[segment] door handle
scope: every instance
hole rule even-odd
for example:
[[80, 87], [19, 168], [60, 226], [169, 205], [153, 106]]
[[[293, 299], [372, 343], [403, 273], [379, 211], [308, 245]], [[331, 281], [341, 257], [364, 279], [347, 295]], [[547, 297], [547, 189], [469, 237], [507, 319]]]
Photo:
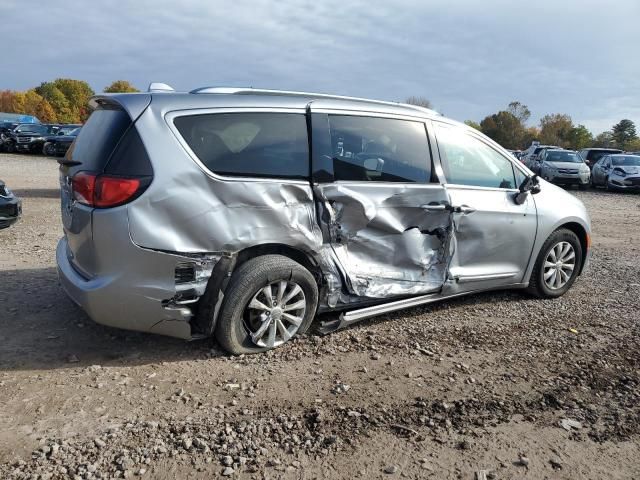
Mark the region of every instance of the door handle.
[[466, 205], [462, 205], [459, 207], [455, 207], [455, 211], [464, 214], [469, 214], [474, 212], [477, 210], [474, 208]]
[[439, 212], [450, 210], [452, 208], [448, 205], [444, 204], [425, 204], [427, 205], [422, 205], [421, 208], [428, 211]]

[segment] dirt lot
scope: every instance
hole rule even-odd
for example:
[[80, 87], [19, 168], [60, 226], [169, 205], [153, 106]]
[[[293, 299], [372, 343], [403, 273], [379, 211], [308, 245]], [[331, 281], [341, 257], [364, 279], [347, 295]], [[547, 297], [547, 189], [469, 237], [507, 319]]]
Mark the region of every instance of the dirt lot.
[[0, 478], [110, 478], [114, 477], [181, 478], [212, 478], [223, 474], [233, 478], [446, 478], [473, 479], [483, 469], [489, 478], [624, 479], [640, 477], [640, 195], [607, 193], [603, 191], [573, 192], [587, 204], [594, 224], [592, 265], [565, 297], [551, 301], [534, 300], [516, 292], [491, 293], [389, 315], [325, 337], [312, 334], [266, 355], [230, 358], [208, 340], [190, 343], [156, 336], [119, 331], [96, 325], [65, 297], [56, 279], [54, 249], [61, 234], [56, 161], [46, 158], [0, 154], [0, 177], [24, 199], [24, 218], [0, 236]]

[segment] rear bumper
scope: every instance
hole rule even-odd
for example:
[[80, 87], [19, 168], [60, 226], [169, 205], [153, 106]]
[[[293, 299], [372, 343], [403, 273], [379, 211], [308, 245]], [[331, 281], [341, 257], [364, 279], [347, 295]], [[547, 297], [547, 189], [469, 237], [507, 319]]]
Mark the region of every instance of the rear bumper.
[[176, 295], [174, 272], [180, 257], [141, 249], [132, 244], [126, 249], [114, 250], [113, 267], [109, 272], [89, 278], [84, 277], [71, 265], [67, 241], [64, 236], [58, 243], [56, 254], [57, 269], [60, 282], [67, 295], [89, 315], [95, 322], [106, 326], [130, 330], [155, 333], [186, 339], [192, 338], [190, 321], [193, 315], [190, 308], [170, 302]]

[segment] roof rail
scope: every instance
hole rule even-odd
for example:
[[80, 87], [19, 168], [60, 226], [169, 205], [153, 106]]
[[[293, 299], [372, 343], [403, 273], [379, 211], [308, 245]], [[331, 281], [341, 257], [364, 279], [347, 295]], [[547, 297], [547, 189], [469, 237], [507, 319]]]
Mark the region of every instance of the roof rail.
[[152, 82], [154, 83], [150, 83], [148, 88], [148, 92], [171, 92], [176, 91], [169, 85], [164, 83]]
[[404, 103], [378, 100], [373, 100], [364, 98], [317, 93], [268, 89], [261, 89], [249, 87], [217, 87], [204, 87], [195, 89], [189, 92], [192, 94], [221, 94], [244, 95], [258, 94], [259, 95], [274, 95], [316, 98], [342, 100], [371, 103], [376, 104], [398, 106], [410, 108], [435, 115], [441, 115], [437, 112], [423, 107]]

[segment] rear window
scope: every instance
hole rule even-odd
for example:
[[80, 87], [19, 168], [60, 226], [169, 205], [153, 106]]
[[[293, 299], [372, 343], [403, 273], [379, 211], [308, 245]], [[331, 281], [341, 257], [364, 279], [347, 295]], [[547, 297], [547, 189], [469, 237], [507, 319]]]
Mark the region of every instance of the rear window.
[[593, 163], [597, 162], [599, 159], [606, 155], [611, 154], [620, 153], [620, 150], [592, 150], [587, 153], [587, 160], [589, 160]]
[[310, 170], [306, 118], [304, 114], [275, 113], [229, 113], [227, 114], [203, 114], [177, 117], [174, 121], [176, 127], [193, 152], [208, 169], [217, 174], [235, 176], [305, 179], [309, 177]]
[[82, 170], [86, 170], [98, 172], [102, 171], [106, 165], [112, 152], [127, 129], [133, 123], [125, 111], [118, 109], [106, 109], [102, 108], [94, 111], [79, 133], [73, 146], [67, 153], [67, 158], [81, 163]]

